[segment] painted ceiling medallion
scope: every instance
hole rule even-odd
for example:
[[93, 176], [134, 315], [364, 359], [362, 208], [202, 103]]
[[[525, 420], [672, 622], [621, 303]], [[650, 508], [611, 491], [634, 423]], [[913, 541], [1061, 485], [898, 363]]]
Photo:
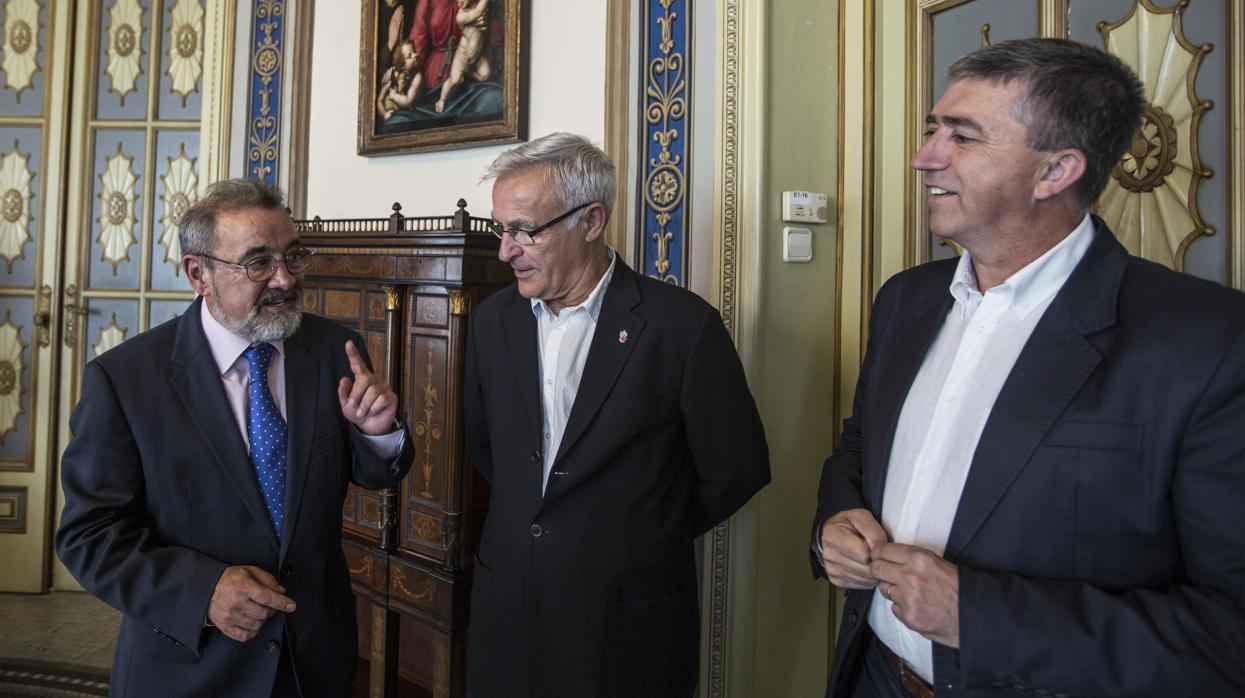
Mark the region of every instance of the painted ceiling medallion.
[[0, 444], [9, 432], [15, 430], [17, 417], [23, 412], [21, 397], [24, 391], [21, 382], [21, 376], [24, 369], [22, 354], [25, 346], [20, 337], [20, 328], [12, 324], [10, 317], [7, 312], [4, 322], [0, 324]]
[[128, 328], [118, 326], [115, 312], [111, 317], [110, 324], [106, 327], [100, 328], [99, 339], [92, 347], [95, 356], [97, 357], [112, 348], [118, 345], [124, 341], [128, 332]]
[[9, 0], [4, 5], [5, 13], [4, 28], [3, 61], [2, 65], [5, 76], [5, 86], [13, 89], [16, 94], [16, 101], [20, 103], [21, 91], [33, 87], [33, 76], [40, 70], [37, 63], [39, 20], [40, 5], [34, 0]]
[[123, 105], [126, 96], [131, 92], [136, 91], [136, 80], [142, 72], [141, 59], [142, 52], [140, 44], [142, 15], [142, 9], [136, 0], [117, 0], [109, 12], [108, 43], [108, 63], [105, 71], [111, 79], [110, 90], [118, 94]]
[[184, 108], [190, 94], [198, 91], [198, 82], [202, 74], [203, 51], [201, 39], [202, 35], [204, 11], [198, 0], [179, 0], [171, 11], [171, 34], [168, 47], [169, 65], [167, 72], [171, 79], [171, 91], [181, 95]]
[[30, 214], [30, 202], [33, 196], [31, 185], [34, 175], [29, 168], [29, 156], [21, 153], [15, 139], [13, 149], [0, 158], [0, 255], [5, 261], [10, 274], [15, 261], [24, 257], [24, 247], [31, 238], [29, 230]]
[[100, 201], [98, 222], [100, 230], [97, 241], [102, 248], [101, 259], [112, 263], [114, 276], [120, 263], [129, 259], [129, 249], [135, 242], [133, 230], [137, 222], [134, 209], [137, 196], [137, 177], [132, 168], [134, 158], [125, 155], [119, 143], [116, 153], [108, 158], [103, 172], [99, 175], [100, 189], [98, 196]]
[[195, 159], [187, 156], [184, 145], [181, 144], [177, 158], [168, 158], [168, 167], [161, 179], [164, 190], [162, 196], [164, 212], [160, 220], [162, 231], [159, 241], [165, 248], [164, 262], [172, 265], [176, 275], [180, 273], [180, 264], [182, 255], [178, 235], [178, 223], [185, 212], [197, 199], [197, 176], [195, 172]]
[[1212, 101], [1198, 99], [1195, 88], [1197, 74], [1204, 56], [1212, 49], [1210, 43], [1195, 47], [1184, 35], [1180, 18], [1189, 0], [1168, 8], [1155, 7], [1152, 0], [1137, 0], [1128, 15], [1114, 24], [1098, 23], [1107, 51], [1121, 58], [1136, 71], [1144, 87], [1147, 102], [1141, 127], [1123, 157], [1114, 167], [1106, 189], [1097, 202], [1096, 209], [1130, 252], [1181, 271], [1187, 246], [1199, 236], [1214, 234], [1214, 228], [1205, 224], [1199, 213], [1197, 197], [1200, 181], [1214, 174], [1200, 162], [1198, 147], [1199, 124], [1203, 113], [1213, 107]]

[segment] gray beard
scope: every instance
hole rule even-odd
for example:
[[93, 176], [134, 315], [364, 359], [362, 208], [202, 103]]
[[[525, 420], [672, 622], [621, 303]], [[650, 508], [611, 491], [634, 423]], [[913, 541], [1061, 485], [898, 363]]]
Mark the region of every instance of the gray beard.
[[[286, 292], [275, 289], [266, 289], [249, 313], [240, 321], [234, 321], [220, 308], [215, 295], [208, 299], [213, 316], [227, 329], [253, 344], [287, 340], [300, 327], [303, 309], [303, 297], [300, 289], [296, 288]], [[263, 306], [286, 298], [292, 301], [291, 305], [273, 317], [266, 317], [259, 312]]]

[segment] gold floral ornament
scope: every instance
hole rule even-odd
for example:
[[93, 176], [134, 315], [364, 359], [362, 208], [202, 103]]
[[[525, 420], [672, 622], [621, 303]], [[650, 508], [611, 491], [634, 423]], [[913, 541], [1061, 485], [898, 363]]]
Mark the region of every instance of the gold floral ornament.
[[1182, 271], [1186, 247], [1199, 236], [1214, 234], [1214, 228], [1205, 224], [1199, 213], [1197, 197], [1200, 182], [1214, 173], [1202, 165], [1198, 149], [1199, 124], [1203, 113], [1213, 107], [1212, 102], [1199, 100], [1194, 87], [1202, 59], [1211, 49], [1211, 45], [1194, 46], [1183, 34], [1181, 16], [1189, 1], [1183, 0], [1171, 8], [1157, 8], [1151, 0], [1138, 0], [1127, 16], [1114, 24], [1098, 23], [1107, 50], [1135, 69], [1144, 87], [1146, 100], [1141, 127], [1113, 172], [1095, 208], [1131, 253]]
[[99, 340], [92, 347], [95, 356], [99, 356], [110, 349], [118, 345], [124, 341], [128, 332], [128, 328], [118, 326], [115, 312], [111, 317], [110, 324], [106, 327], [100, 329]]
[[176, 158], [168, 158], [168, 167], [161, 179], [164, 188], [162, 199], [164, 212], [160, 220], [162, 231], [159, 241], [165, 248], [164, 262], [172, 265], [175, 270], [175, 275], [180, 273], [180, 264], [182, 255], [178, 235], [178, 225], [186, 210], [197, 201], [197, 176], [195, 172], [195, 159], [188, 157], [183, 143]]
[[0, 255], [7, 263], [8, 272], [12, 272], [14, 262], [23, 257], [25, 244], [31, 239], [29, 231], [30, 213], [30, 202], [33, 196], [31, 184], [34, 176], [29, 169], [29, 156], [20, 152], [16, 139], [12, 150], [0, 158]]
[[5, 320], [0, 325], [0, 444], [9, 432], [15, 430], [17, 417], [24, 412], [20, 401], [24, 390], [21, 384], [21, 378], [24, 368], [22, 354], [26, 344], [21, 341], [19, 327], [12, 324], [10, 315], [6, 312]]
[[137, 176], [132, 169], [134, 158], [125, 155], [119, 143], [116, 153], [107, 160], [104, 170], [100, 175], [99, 207], [100, 213], [97, 220], [100, 230], [97, 240], [101, 247], [101, 259], [112, 263], [114, 276], [120, 263], [129, 259], [129, 249], [135, 242], [133, 231], [136, 222], [135, 209]]
[[5, 75], [5, 86], [13, 89], [16, 94], [16, 101], [20, 103], [22, 90], [33, 87], [33, 76], [40, 70], [37, 63], [39, 20], [39, 4], [34, 0], [8, 0], [5, 4], [4, 39], [2, 50], [4, 55], [2, 64]]
[[105, 71], [111, 79], [110, 90], [119, 94], [123, 106], [126, 95], [136, 90], [136, 79], [142, 73], [141, 58], [142, 52], [140, 43], [141, 33], [142, 9], [136, 0], [117, 0], [109, 12], [108, 43], [108, 62]]
[[171, 79], [171, 91], [181, 95], [183, 108], [190, 94], [198, 91], [198, 82], [202, 74], [203, 53], [202, 40], [204, 10], [197, 0], [179, 0], [171, 11], [171, 30], [168, 50], [169, 62], [167, 73]]

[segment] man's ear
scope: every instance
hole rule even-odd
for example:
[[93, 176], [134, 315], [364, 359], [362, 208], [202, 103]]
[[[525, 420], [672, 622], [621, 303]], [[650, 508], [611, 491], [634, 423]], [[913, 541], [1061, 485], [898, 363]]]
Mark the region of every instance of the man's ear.
[[1084, 175], [1087, 164], [1086, 156], [1080, 149], [1068, 148], [1051, 154], [1045, 158], [1040, 170], [1038, 179], [1034, 188], [1034, 198], [1040, 200], [1048, 199], [1072, 188]]
[[207, 267], [201, 258], [197, 255], [185, 254], [182, 259], [182, 267], [193, 290], [201, 296], [206, 296], [210, 287]]
[[600, 202], [595, 202], [585, 209], [584, 219], [585, 233], [585, 240], [588, 242], [594, 242], [603, 235], [604, 228], [608, 220], [604, 206]]

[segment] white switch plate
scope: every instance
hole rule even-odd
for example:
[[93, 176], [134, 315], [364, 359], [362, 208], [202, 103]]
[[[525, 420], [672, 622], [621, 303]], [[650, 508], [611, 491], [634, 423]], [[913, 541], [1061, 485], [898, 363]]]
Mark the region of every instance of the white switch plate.
[[825, 223], [827, 219], [828, 196], [826, 194], [802, 191], [787, 191], [782, 193], [782, 221], [790, 222]]
[[810, 229], [786, 226], [783, 231], [783, 261], [789, 263], [806, 263], [812, 261], [813, 251], [813, 234]]

